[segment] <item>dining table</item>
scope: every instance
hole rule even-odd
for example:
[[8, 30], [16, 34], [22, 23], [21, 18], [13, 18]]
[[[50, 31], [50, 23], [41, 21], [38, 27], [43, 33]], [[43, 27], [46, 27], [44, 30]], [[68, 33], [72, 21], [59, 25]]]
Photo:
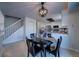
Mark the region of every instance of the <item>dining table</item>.
[[42, 53], [45, 58], [46, 56], [46, 47], [51, 45], [53, 42], [49, 40], [46, 40], [42, 38], [36, 38], [34, 39], [30, 39], [30, 40], [33, 44], [33, 46], [36, 45], [40, 47], [41, 47], [41, 49], [43, 53]]

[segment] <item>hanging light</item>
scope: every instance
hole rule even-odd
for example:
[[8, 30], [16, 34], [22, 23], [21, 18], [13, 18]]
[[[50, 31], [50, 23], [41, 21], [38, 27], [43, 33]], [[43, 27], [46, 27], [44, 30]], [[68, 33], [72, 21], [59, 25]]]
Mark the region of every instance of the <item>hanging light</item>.
[[48, 13], [48, 11], [44, 6], [44, 2], [41, 2], [42, 7], [39, 9], [39, 14], [42, 18], [43, 17]]

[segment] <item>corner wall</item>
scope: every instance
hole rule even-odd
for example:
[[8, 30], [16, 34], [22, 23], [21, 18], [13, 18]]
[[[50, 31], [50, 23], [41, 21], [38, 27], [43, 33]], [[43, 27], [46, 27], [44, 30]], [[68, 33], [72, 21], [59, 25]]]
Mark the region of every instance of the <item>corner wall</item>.
[[25, 33], [25, 38], [27, 36], [29, 39], [30, 37], [31, 32], [32, 33], [36, 33], [36, 20], [26, 17], [24, 23], [25, 27], [24, 25]]
[[62, 21], [63, 19], [62, 24], [62, 25], [67, 26], [68, 26], [68, 28], [69, 32], [67, 36], [63, 36], [63, 41], [61, 46], [64, 48], [71, 49], [76, 51], [79, 52], [79, 12], [75, 13], [77, 12], [73, 13], [69, 13], [69, 11], [67, 9], [66, 11], [63, 11], [62, 15], [63, 13], [63, 16]]
[[2, 40], [1, 36], [2, 38], [3, 36], [4, 31], [3, 33], [4, 27], [4, 17], [0, 9], [0, 56], [1, 57], [4, 49], [2, 45], [3, 38]]

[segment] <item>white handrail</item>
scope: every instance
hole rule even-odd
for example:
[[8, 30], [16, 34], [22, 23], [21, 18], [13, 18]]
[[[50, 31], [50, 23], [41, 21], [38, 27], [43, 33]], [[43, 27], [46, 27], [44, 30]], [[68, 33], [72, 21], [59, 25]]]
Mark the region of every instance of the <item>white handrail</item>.
[[4, 29], [3, 32], [0, 33], [0, 39], [4, 39], [3, 40], [8, 37], [13, 33], [16, 31], [18, 30], [16, 29], [18, 29], [23, 25], [22, 22], [24, 20], [18, 20], [18, 21]]
[[5, 28], [5, 30], [11, 27], [21, 21], [23, 20], [18, 20], [18, 21], [11, 25]]
[[22, 20], [18, 20], [18, 21], [11, 25], [4, 29], [6, 30], [4, 30], [5, 34], [4, 37], [6, 38], [10, 36], [10, 35], [16, 31], [18, 30], [16, 29], [19, 29], [22, 25]]

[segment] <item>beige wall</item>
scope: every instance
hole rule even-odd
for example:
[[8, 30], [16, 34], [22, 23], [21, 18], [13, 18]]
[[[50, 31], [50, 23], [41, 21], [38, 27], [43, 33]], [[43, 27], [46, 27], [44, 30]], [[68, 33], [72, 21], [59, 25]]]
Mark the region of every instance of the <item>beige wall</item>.
[[0, 9], [0, 57], [1, 56], [3, 52], [3, 48], [2, 43], [3, 39], [1, 37], [3, 34], [3, 32], [2, 32], [4, 29], [4, 17]]
[[0, 9], [0, 30], [4, 30], [4, 17]]
[[24, 25], [25, 31], [25, 37], [26, 35], [29, 39], [30, 37], [31, 32], [32, 33], [36, 33], [36, 20], [26, 17], [25, 20], [24, 24], [25, 26]]
[[62, 13], [63, 16], [62, 21], [63, 19], [62, 24], [63, 25], [64, 25], [68, 26], [69, 30], [68, 28], [69, 31], [69, 34], [68, 35], [63, 37], [62, 47], [75, 50], [75, 51], [79, 51], [79, 12], [75, 13], [69, 13], [67, 10]]

